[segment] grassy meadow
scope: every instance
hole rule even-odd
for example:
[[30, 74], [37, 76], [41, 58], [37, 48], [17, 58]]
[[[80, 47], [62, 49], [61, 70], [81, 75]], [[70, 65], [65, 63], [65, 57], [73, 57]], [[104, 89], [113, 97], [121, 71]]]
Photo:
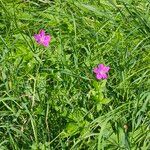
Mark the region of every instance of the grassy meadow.
[[[150, 0], [0, 0], [0, 150], [103, 150], [150, 150], [150, 39]], [[100, 64], [103, 64], [110, 67], [107, 79], [97, 80], [93, 72], [93, 68]], [[37, 43], [33, 36], [38, 33], [42, 29], [52, 37], [49, 46], [45, 47]]]

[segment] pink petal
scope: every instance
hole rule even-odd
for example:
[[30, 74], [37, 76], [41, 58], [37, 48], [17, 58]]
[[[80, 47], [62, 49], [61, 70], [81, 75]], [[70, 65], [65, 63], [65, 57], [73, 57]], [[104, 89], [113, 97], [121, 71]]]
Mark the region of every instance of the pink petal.
[[96, 66], [93, 70], [94, 73], [98, 73], [99, 71], [99, 70]]
[[103, 79], [107, 79], [108, 78], [107, 74], [101, 74], [101, 75]]
[[102, 71], [105, 66], [102, 64], [99, 64], [98, 66], [99, 70], [100, 68]]
[[34, 37], [37, 42], [40, 42], [40, 36], [37, 34], [35, 34]]
[[43, 46], [48, 47], [49, 46], [49, 42], [46, 41], [42, 42], [42, 44]]
[[50, 43], [51, 38], [48, 34], [47, 36], [45, 36], [43, 41], [42, 44], [47, 47], [49, 46], [49, 41]]
[[110, 67], [107, 67], [107, 66], [103, 68], [104, 73], [105, 72], [108, 72], [110, 69]]
[[39, 34], [41, 37], [45, 36], [45, 32], [42, 28], [39, 32]]
[[49, 43], [51, 39], [50, 35], [46, 35], [44, 38], [44, 42], [45, 41]]
[[101, 74], [97, 73], [99, 74], [96, 74], [96, 78], [98, 79], [102, 79], [102, 78]]

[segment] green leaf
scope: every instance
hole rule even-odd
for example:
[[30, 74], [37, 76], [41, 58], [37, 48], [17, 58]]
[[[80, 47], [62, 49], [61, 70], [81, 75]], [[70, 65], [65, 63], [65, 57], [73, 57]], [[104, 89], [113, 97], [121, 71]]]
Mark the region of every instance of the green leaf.
[[77, 123], [69, 123], [66, 128], [66, 132], [67, 134], [66, 135], [68, 136], [73, 135], [77, 133], [79, 127]]
[[99, 103], [97, 105], [97, 111], [98, 113], [101, 109], [102, 111], [102, 105], [103, 104]]
[[108, 104], [111, 100], [107, 98], [103, 98], [101, 101], [102, 104]]

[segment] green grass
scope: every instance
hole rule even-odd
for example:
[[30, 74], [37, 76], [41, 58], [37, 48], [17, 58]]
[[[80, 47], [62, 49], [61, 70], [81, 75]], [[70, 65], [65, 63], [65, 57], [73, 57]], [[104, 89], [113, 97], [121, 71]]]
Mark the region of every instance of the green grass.
[[[58, 0], [54, 1], [50, 0], [0, 0], [0, 150], [26, 150], [30, 149], [35, 150], [117, 150], [148, 150], [150, 147], [150, 107], [149, 101], [150, 97], [150, 0]], [[34, 40], [33, 35], [41, 29], [44, 29], [52, 36], [52, 40], [48, 48], [40, 47]], [[97, 81], [92, 71], [94, 67], [101, 63], [111, 67], [108, 80]]]

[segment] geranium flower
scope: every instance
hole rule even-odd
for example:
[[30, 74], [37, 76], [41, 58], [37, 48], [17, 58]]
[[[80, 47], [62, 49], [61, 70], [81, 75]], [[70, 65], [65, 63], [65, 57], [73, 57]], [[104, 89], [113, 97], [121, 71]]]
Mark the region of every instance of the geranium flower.
[[34, 37], [37, 43], [39, 43], [39, 44], [44, 46], [47, 47], [49, 46], [49, 42], [51, 41], [51, 36], [50, 35], [46, 35], [44, 30], [40, 30], [39, 33], [40, 34], [35, 34]]
[[110, 69], [110, 67], [108, 66], [103, 65], [105, 64], [99, 64], [97, 68], [96, 66], [93, 70], [93, 71], [96, 75], [96, 77], [98, 80], [103, 79], [107, 79], [108, 78], [107, 73]]

